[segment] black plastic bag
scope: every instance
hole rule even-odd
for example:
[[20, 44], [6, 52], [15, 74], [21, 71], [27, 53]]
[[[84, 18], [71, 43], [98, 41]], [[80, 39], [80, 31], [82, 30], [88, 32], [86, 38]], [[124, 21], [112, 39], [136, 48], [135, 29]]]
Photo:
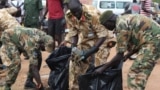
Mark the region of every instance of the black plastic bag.
[[[93, 77], [92, 72], [95, 70], [90, 71], [87, 73], [83, 75], [79, 76], [78, 80], [79, 84], [79, 90], [123, 90], [122, 83], [122, 69], [118, 67], [113, 67], [115, 68], [109, 68], [101, 74], [94, 76]], [[96, 68], [98, 68], [97, 66]]]
[[71, 53], [71, 48], [65, 47], [61, 47], [57, 49], [53, 52], [52, 53], [47, 59], [46, 62], [51, 70], [48, 81], [48, 85], [50, 86], [51, 90], [68, 90], [68, 72], [69, 74], [68, 70], [69, 66], [68, 68], [69, 63], [68, 58], [70, 57]]
[[54, 69], [54, 71], [59, 70], [57, 71], [62, 71], [66, 64], [67, 64], [68, 60], [69, 56], [70, 58], [71, 52], [71, 48], [66, 47], [67, 46], [61, 47], [60, 47], [52, 52], [46, 60], [47, 65], [48, 65], [52, 72]]

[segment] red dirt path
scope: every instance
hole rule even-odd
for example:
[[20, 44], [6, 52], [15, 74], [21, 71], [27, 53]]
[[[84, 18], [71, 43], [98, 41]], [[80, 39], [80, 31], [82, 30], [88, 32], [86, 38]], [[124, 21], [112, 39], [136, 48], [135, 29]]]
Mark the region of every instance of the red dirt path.
[[[160, 90], [160, 84], [159, 86], [160, 78], [160, 62], [158, 62], [155, 67], [150, 77], [149, 78], [147, 85], [145, 90]], [[12, 86], [12, 90], [23, 90], [24, 82], [25, 82], [28, 69], [28, 62], [27, 60], [23, 60], [23, 55], [22, 57], [22, 67], [18, 77], [15, 84]], [[44, 86], [47, 86], [48, 75], [50, 71], [48, 67], [43, 67], [47, 65], [46, 64], [45, 60], [48, 56], [50, 54], [46, 52], [42, 52], [43, 56], [43, 62], [40, 72], [41, 76]], [[123, 66], [123, 86], [124, 90], [128, 90], [127, 88], [127, 84], [126, 79], [127, 81], [127, 75], [129, 68], [131, 65], [133, 61], [129, 60], [125, 62]], [[113, 48], [111, 52], [111, 54], [110, 58], [114, 55], [115, 51], [115, 48]]]

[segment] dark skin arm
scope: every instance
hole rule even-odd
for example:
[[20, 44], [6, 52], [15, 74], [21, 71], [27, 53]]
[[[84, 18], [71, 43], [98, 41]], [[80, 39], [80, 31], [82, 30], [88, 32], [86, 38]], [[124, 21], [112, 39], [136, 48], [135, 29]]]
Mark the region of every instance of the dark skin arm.
[[106, 69], [111, 66], [115, 66], [116, 64], [120, 62], [120, 59], [121, 61], [124, 57], [124, 53], [117, 53], [111, 60], [111, 61], [105, 64], [101, 67], [96, 69], [94, 72], [94, 74], [100, 74]]
[[106, 37], [101, 37], [101, 39], [100, 37], [95, 45], [95, 47], [99, 48], [103, 43], [106, 39]]
[[136, 50], [133, 50], [127, 53], [124, 57], [124, 61], [125, 61], [130, 57], [137, 52], [138, 52], [138, 49], [134, 49]]
[[45, 19], [48, 12], [48, 4], [47, 0], [46, 1], [46, 6], [45, 11], [43, 16], [42, 14], [41, 23], [42, 23], [44, 19]]
[[47, 7], [43, 16], [42, 14], [41, 22], [43, 22], [44, 18], [45, 19], [48, 12], [48, 11]]
[[101, 67], [95, 70], [94, 73], [95, 74], [100, 74], [106, 69], [109, 67], [117, 65], [120, 61], [120, 60], [124, 60], [125, 61], [131, 56], [137, 52], [138, 52], [138, 49], [134, 49], [136, 50], [131, 51], [125, 55], [123, 54], [125, 53], [118, 53], [113, 57], [111, 61], [105, 64]]
[[32, 55], [34, 56], [33, 60], [34, 59], [38, 61], [37, 65], [35, 64], [30, 64], [31, 69], [31, 73], [32, 73], [34, 79], [36, 80], [37, 84], [37, 88], [39, 88], [43, 87], [41, 80], [40, 73], [39, 72], [41, 65], [41, 63], [42, 59], [41, 54], [39, 49], [35, 48], [33, 51]]
[[42, 84], [39, 72], [38, 68], [39, 67], [35, 65], [31, 65], [31, 67], [32, 71], [31, 69], [33, 76], [35, 79], [38, 85], [37, 84], [38, 88], [40, 88], [42, 87]]
[[92, 47], [88, 50], [84, 51], [84, 53], [81, 57], [80, 61], [84, 61], [88, 59], [87, 58], [98, 51], [100, 46], [101, 46], [106, 39], [106, 37], [103, 37], [99, 38], [95, 45], [95, 46]]

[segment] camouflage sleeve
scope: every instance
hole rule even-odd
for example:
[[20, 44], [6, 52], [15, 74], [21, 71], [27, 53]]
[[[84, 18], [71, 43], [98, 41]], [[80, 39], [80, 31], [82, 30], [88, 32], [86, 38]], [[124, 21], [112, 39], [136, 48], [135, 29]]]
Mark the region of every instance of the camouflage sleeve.
[[98, 17], [94, 15], [92, 18], [92, 22], [93, 30], [95, 30], [96, 34], [98, 37], [98, 38], [105, 37], [109, 37], [109, 33], [107, 29], [101, 24], [100, 23]]
[[13, 7], [8, 7], [10, 8], [5, 8], [8, 13], [13, 14], [17, 12], [18, 11], [17, 8]]
[[127, 49], [127, 47], [129, 39], [129, 31], [127, 27], [129, 27], [126, 25], [128, 25], [126, 20], [122, 18], [118, 18], [117, 20], [116, 27], [116, 32], [117, 46], [116, 48], [117, 52], [125, 52]]
[[78, 34], [77, 30], [74, 26], [73, 22], [69, 21], [72, 19], [67, 17], [69, 16], [68, 15], [66, 16], [65, 16], [67, 24], [67, 27], [69, 30], [65, 38], [65, 41], [70, 41], [71, 37], [72, 37]]

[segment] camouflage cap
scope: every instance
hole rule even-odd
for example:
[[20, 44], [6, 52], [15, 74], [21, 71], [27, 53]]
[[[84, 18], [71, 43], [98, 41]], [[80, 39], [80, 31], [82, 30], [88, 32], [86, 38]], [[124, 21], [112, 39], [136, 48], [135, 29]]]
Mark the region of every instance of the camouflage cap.
[[99, 19], [101, 24], [104, 24], [113, 14], [114, 13], [110, 10], [108, 10], [103, 13], [101, 15]]

